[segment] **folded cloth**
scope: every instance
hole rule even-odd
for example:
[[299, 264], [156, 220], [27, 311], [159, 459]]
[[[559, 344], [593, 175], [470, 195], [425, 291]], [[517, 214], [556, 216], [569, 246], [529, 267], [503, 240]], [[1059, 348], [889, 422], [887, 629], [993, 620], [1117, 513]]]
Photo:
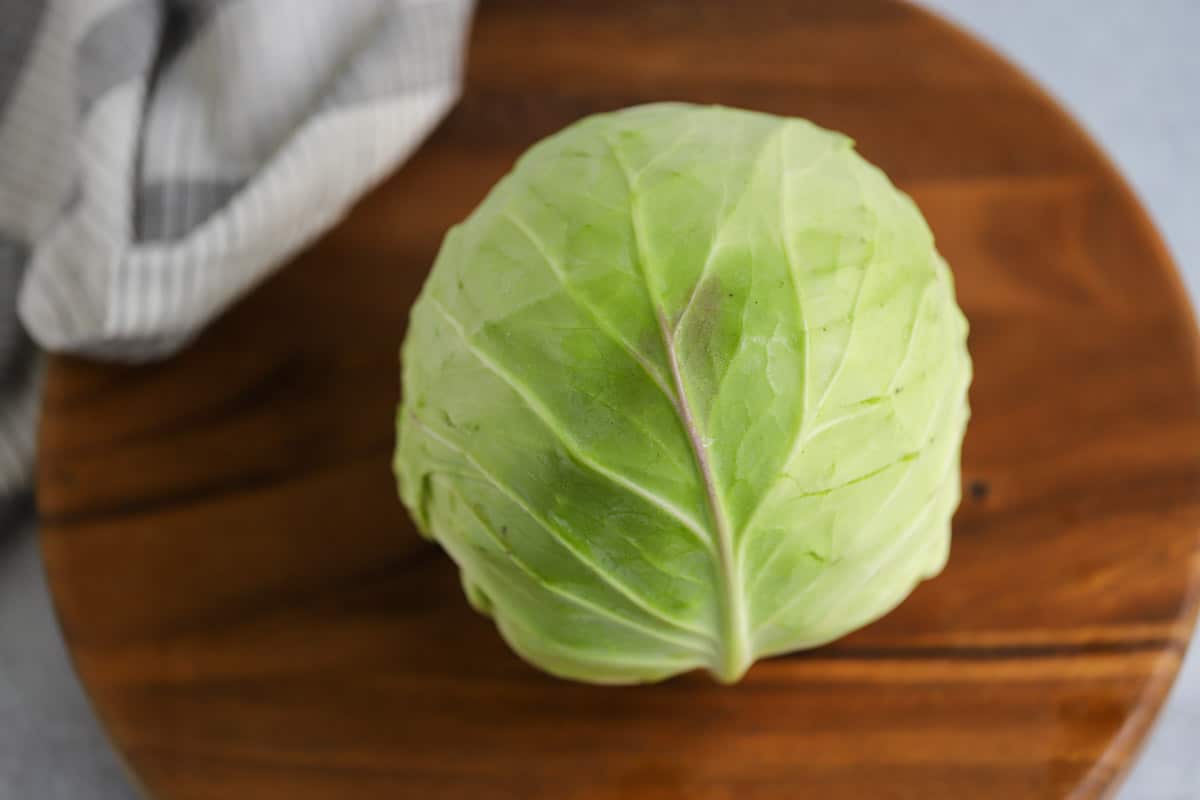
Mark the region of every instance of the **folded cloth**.
[[0, 352], [0, 494], [27, 485], [32, 464], [39, 364], [34, 348], [124, 360], [154, 359], [173, 353], [217, 313], [340, 217], [356, 197], [408, 156], [456, 100], [472, 0], [0, 0]]

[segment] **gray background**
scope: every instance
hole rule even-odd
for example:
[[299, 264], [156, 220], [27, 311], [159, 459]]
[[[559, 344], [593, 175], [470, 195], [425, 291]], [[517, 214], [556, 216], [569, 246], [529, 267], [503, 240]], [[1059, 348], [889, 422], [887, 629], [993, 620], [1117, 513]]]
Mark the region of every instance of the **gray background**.
[[[1112, 156], [1155, 217], [1184, 274], [1194, 302], [1200, 299], [1200, 224], [1197, 182], [1200, 177], [1200, 50], [1193, 41], [1200, 35], [1200, 0], [926, 0], [926, 4], [948, 15], [994, 44], [1034, 75], [1072, 110]], [[104, 739], [71, 672], [51, 614], [27, 505], [0, 502], [0, 800], [124, 800], [133, 796], [122, 769]], [[1124, 800], [1200, 800], [1200, 647], [1193, 648], [1167, 708], [1120, 797]]]

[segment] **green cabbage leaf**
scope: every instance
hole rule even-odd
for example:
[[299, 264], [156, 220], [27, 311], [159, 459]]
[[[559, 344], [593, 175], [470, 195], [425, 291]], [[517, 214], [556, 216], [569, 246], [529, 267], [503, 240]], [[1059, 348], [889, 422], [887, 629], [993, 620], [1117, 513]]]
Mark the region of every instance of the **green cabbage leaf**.
[[964, 318], [955, 301], [951, 276], [916, 205], [855, 152], [851, 139], [805, 121], [719, 107], [655, 104], [587, 118], [533, 146], [466, 221], [450, 230], [412, 313], [402, 353], [403, 392], [394, 465], [402, 498], [422, 532], [440, 543], [459, 566], [467, 596], [524, 659], [556, 675], [595, 683], [644, 683], [702, 667], [724, 682], [738, 681], [755, 659], [826, 643], [883, 615], [945, 564], [960, 487], [959, 460], [971, 371]]

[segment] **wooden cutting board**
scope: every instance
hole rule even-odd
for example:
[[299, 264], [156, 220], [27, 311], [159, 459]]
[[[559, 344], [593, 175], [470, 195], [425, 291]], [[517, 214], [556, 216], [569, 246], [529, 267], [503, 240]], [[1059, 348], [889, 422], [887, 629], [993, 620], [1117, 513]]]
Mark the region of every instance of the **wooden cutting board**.
[[[1089, 798], [1108, 794], [1130, 762], [1173, 678], [1188, 639], [1200, 581], [1200, 392], [1195, 327], [1178, 278], [1158, 236], [1114, 169], [1070, 119], [1016, 70], [960, 31], [906, 5], [879, 0], [484, 2], [474, 27], [466, 92], [459, 106], [410, 163], [362, 201], [350, 218], [226, 315], [175, 360], [142, 368], [52, 359], [45, 396], [38, 486], [45, 558], [62, 623], [79, 672], [120, 752], [150, 795], [175, 800], [305, 798], [687, 798]], [[820, 650], [759, 663], [741, 685], [721, 688], [699, 673], [646, 688], [598, 688], [555, 681], [522, 664], [464, 601], [449, 559], [417, 538], [396, 498], [389, 467], [398, 376], [397, 354], [409, 307], [447, 227], [462, 218], [527, 145], [587, 113], [661, 98], [716, 102], [805, 117], [846, 132], [922, 206], [956, 275], [977, 369], [964, 465], [966, 490], [948, 569], [883, 621]]]

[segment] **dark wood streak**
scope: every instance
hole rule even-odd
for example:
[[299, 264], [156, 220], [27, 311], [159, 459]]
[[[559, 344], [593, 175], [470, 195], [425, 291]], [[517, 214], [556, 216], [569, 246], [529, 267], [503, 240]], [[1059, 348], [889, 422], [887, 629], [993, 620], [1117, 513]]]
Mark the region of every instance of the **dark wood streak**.
[[267, 470], [243, 473], [231, 477], [160, 494], [154, 494], [108, 505], [93, 505], [70, 511], [43, 513], [42, 520], [45, 525], [69, 529], [82, 523], [95, 523], [123, 520], [139, 516], [151, 515], [182, 506], [199, 505], [218, 497], [252, 493], [261, 489], [275, 487], [362, 462], [377, 462], [383, 470], [390, 468], [384, 462], [390, 462], [394, 441], [386, 440], [347, 455]]
[[891, 646], [870, 648], [864, 647], [853, 647], [815, 651], [804, 651], [785, 655], [780, 658], [816, 660], [859, 660], [864, 661], [887, 660], [960, 660], [989, 661], [1071, 657], [1098, 654], [1175, 651], [1182, 655], [1187, 643], [1165, 638], [1148, 638], [1114, 642], [1097, 642], [1077, 644], [1020, 644], [1004, 646], [914, 647]]
[[[269, 405], [290, 393], [294, 395], [305, 392], [300, 359], [294, 358], [270, 365], [266, 371], [255, 374], [250, 382], [228, 398], [221, 399], [211, 407], [201, 409], [182, 417], [166, 421], [113, 437], [99, 444], [100, 448], [122, 447], [156, 439], [172, 434], [211, 426], [218, 427], [226, 420], [238, 417], [247, 409]], [[77, 451], [64, 449], [63, 456], [78, 455]]]
[[[47, 569], [74, 662], [118, 747], [149, 794], [169, 800], [367, 798], [762, 800], [797, 797], [997, 800], [1106, 797], [1114, 790], [1160, 705], [1185, 649], [1200, 596], [1200, 385], [1194, 321], [1165, 248], [1126, 186], [1075, 123], [1014, 69], [973, 40], [922, 12], [890, 0], [651, 0], [493, 0], [480, 6], [463, 101], [403, 169], [363, 200], [347, 220], [229, 312], [176, 358], [153, 366], [119, 367], [60, 357], [50, 361], [40, 436], [38, 496]], [[655, 687], [613, 689], [558, 682], [523, 665], [463, 599], [453, 566], [406, 521], [388, 470], [397, 387], [397, 352], [411, 304], [447, 227], [467, 214], [528, 144], [586, 113], [660, 98], [715, 102], [802, 116], [846, 132], [921, 205], [956, 276], [976, 369], [964, 463], [964, 490], [949, 567], [881, 621], [821, 649], [760, 662], [733, 688], [694, 673]]]
[[[413, 571], [428, 567], [435, 558], [444, 557], [436, 545], [416, 545], [410, 550], [364, 568], [345, 574], [322, 576], [312, 584], [287, 586], [286, 591], [266, 591], [259, 595], [253, 594], [222, 606], [214, 605], [191, 617], [174, 616], [160, 630], [149, 627], [140, 628], [132, 641], [184, 639], [198, 635], [217, 633], [259, 620], [276, 617], [300, 606], [311, 605], [330, 597], [344, 601], [345, 595], [357, 588], [375, 586], [386, 583]], [[127, 642], [109, 635], [101, 643], [108, 647], [119, 647]], [[72, 638], [76, 643], [85, 644], [89, 641], [85, 629]]]

